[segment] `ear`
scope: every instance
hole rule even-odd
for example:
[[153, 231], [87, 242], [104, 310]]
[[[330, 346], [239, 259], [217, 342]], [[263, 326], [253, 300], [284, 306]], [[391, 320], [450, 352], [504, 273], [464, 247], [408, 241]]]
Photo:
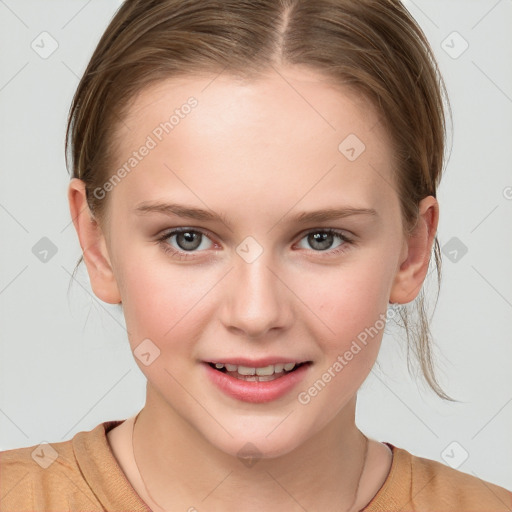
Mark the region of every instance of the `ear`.
[[399, 266], [391, 290], [389, 302], [404, 304], [410, 302], [416, 298], [422, 286], [427, 273], [432, 249], [437, 229], [439, 217], [439, 206], [437, 200], [432, 196], [428, 196], [419, 203], [419, 215], [417, 223], [413, 231], [405, 240]]
[[111, 259], [107, 247], [106, 240], [99, 224], [91, 212], [86, 199], [85, 184], [82, 180], [74, 178], [69, 182], [68, 193], [68, 198], [71, 216], [77, 233], [93, 291], [98, 298], [107, 303], [118, 304], [122, 301], [111, 263]]

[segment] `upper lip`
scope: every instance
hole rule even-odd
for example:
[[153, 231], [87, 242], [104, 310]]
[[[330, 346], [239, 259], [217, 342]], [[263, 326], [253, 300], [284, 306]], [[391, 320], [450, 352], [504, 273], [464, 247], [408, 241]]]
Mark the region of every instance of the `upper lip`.
[[257, 359], [252, 359], [241, 357], [228, 357], [224, 358], [220, 357], [218, 358], [205, 360], [205, 362], [214, 364], [217, 363], [229, 364], [251, 368], [260, 368], [281, 363], [293, 363], [297, 364], [311, 362], [311, 361], [303, 359], [298, 359], [291, 357], [268, 356], [268, 357]]

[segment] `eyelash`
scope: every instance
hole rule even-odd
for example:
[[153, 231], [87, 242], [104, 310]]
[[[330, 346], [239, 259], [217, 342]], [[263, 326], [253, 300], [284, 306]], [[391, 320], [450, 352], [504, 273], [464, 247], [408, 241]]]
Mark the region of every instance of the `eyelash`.
[[[343, 243], [335, 249], [322, 251], [311, 251], [319, 253], [322, 257], [333, 257], [342, 253], [345, 252], [350, 245], [355, 245], [355, 242], [343, 233], [337, 230], [330, 228], [325, 229], [316, 229], [310, 230], [303, 234], [299, 241], [311, 234], [322, 233], [338, 237]], [[179, 257], [180, 260], [197, 258], [193, 254], [193, 252], [188, 252], [177, 250], [171, 247], [167, 242], [172, 236], [185, 232], [199, 233], [209, 238], [207, 234], [201, 230], [188, 228], [177, 228], [164, 234], [156, 240], [161, 245], [164, 252], [168, 253], [175, 257]], [[328, 255], [324, 256], [324, 253], [328, 253]]]

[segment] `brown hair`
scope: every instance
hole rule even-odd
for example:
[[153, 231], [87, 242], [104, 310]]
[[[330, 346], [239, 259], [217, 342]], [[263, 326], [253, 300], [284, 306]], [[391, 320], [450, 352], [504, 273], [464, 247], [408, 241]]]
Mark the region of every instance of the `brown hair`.
[[[225, 71], [237, 76], [254, 77], [277, 65], [304, 65], [343, 86], [351, 88], [370, 100], [377, 110], [394, 144], [397, 164], [396, 185], [402, 208], [405, 232], [412, 230], [417, 219], [419, 202], [428, 195], [435, 196], [442, 172], [445, 146], [445, 123], [443, 99], [448, 103], [445, 86], [429, 43], [421, 29], [399, 0], [125, 0], [115, 15], [98, 43], [77, 89], [70, 109], [66, 137], [66, 160], [71, 145], [72, 176], [84, 180], [89, 209], [99, 223], [106, 223], [108, 201], [96, 197], [93, 192], [108, 181], [116, 153], [116, 130], [136, 95], [147, 86], [161, 80], [182, 75]], [[400, 315], [407, 334], [407, 361], [411, 344], [420, 362], [423, 376], [440, 398], [453, 401], [439, 386], [434, 371], [429, 324], [422, 290], [414, 302], [419, 319], [411, 326], [411, 314], [406, 307], [400, 308]], [[437, 271], [439, 292], [441, 255], [437, 236], [433, 252]]]

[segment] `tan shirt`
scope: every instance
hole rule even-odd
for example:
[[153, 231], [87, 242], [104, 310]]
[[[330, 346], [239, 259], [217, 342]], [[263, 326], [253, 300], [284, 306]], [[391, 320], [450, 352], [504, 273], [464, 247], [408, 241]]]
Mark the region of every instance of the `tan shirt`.
[[[101, 423], [91, 430], [78, 432], [71, 440], [9, 450], [0, 452], [0, 511], [7, 512], [121, 511], [126, 512], [150, 512], [150, 508], [145, 504], [130, 484], [114, 456], [107, 438], [107, 432], [126, 420], [114, 420]], [[512, 511], [512, 492], [501, 487], [434, 461], [416, 456], [389, 443], [385, 443], [393, 450], [393, 460], [389, 474], [380, 489], [368, 505], [364, 508], [364, 512], [501, 512]]]

